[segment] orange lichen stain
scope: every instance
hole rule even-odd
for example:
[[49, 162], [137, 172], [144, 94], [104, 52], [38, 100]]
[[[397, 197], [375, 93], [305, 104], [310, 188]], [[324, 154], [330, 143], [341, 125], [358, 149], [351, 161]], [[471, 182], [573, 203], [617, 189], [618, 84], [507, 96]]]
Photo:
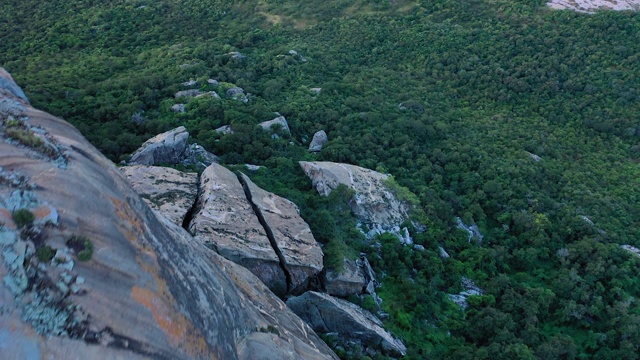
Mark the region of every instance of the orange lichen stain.
[[40, 206], [34, 210], [32, 212], [36, 219], [42, 219], [52, 214], [52, 208], [46, 205], [42, 205]]
[[112, 197], [111, 199], [117, 219], [117, 225], [120, 231], [131, 244], [139, 250], [136, 261], [141, 268], [153, 278], [149, 288], [133, 286], [132, 291], [132, 298], [147, 308], [153, 315], [155, 321], [165, 334], [171, 346], [182, 349], [193, 358], [203, 359], [207, 358], [214, 359], [218, 358], [212, 350], [201, 333], [179, 310], [175, 299], [169, 290], [165, 281], [160, 275], [157, 259], [157, 255], [150, 246], [141, 240], [150, 235], [146, 233], [143, 218], [125, 201]]
[[8, 209], [4, 208], [0, 208], [0, 224], [2, 224], [11, 230], [16, 230], [16, 226], [14, 222], [13, 221], [13, 217], [11, 213]]
[[184, 341], [187, 332], [187, 328], [184, 323], [187, 320], [182, 318], [181, 314], [176, 314], [165, 305], [164, 301], [151, 290], [135, 286], [132, 289], [132, 296], [136, 301], [144, 306], [151, 311], [157, 323], [169, 338], [170, 343], [174, 346], [178, 345]]
[[173, 347], [182, 348], [193, 358], [204, 358], [217, 359], [214, 353], [212, 353], [206, 341], [202, 335], [181, 312], [170, 305], [176, 303], [166, 287], [165, 282], [158, 278], [156, 273], [149, 272], [156, 279], [158, 286], [158, 291], [155, 291], [137, 286], [132, 287], [132, 295], [133, 299], [147, 308], [153, 315], [156, 322], [166, 335], [170, 343]]
[[117, 223], [120, 230], [129, 242], [140, 249], [142, 245], [138, 240], [144, 235], [144, 229], [143, 222], [136, 212], [132, 210], [128, 203], [117, 198], [111, 197], [112, 204], [114, 205], [115, 214], [119, 221]]

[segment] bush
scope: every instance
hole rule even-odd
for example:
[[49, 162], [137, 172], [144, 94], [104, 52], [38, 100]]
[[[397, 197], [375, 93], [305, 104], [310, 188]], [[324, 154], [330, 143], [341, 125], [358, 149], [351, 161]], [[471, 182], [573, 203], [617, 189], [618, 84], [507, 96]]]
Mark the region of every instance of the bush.
[[16, 225], [19, 229], [32, 224], [35, 219], [35, 217], [33, 213], [27, 209], [19, 209], [12, 213], [13, 220]]
[[36, 253], [37, 258], [42, 262], [47, 262], [51, 260], [54, 256], [55, 254], [54, 249], [49, 246], [46, 245], [39, 248]]
[[74, 235], [65, 243], [76, 252], [78, 260], [81, 261], [87, 261], [91, 259], [93, 252], [93, 245], [89, 239], [83, 236]]

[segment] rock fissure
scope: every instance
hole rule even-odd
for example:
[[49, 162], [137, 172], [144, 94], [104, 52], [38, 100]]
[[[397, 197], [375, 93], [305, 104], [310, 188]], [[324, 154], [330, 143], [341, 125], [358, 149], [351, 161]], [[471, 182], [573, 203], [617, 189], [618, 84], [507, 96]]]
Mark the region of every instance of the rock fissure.
[[272, 230], [268, 224], [260, 208], [253, 200], [253, 196], [249, 187], [249, 186], [243, 177], [241, 173], [236, 173], [237, 177], [243, 188], [246, 197], [260, 223], [264, 229], [268, 239], [279, 260], [279, 263], [285, 275], [287, 287], [287, 294], [292, 290], [292, 279], [284, 255], [278, 246]]
[[[191, 206], [184, 216], [182, 224], [183, 228], [192, 235], [195, 235], [189, 230], [192, 221], [197, 209], [201, 194], [201, 190], [200, 186], [196, 186], [196, 191], [195, 198]], [[197, 178], [197, 183], [200, 184], [201, 175], [199, 174]]]

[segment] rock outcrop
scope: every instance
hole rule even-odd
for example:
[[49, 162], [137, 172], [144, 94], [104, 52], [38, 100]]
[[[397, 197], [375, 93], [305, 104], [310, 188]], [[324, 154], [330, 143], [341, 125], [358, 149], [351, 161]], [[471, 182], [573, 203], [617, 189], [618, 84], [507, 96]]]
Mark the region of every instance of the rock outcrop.
[[180, 127], [158, 135], [146, 141], [131, 157], [128, 163], [131, 165], [152, 165], [164, 163], [167, 164], [177, 164], [182, 160], [182, 156], [185, 150], [189, 134], [184, 126]]
[[288, 291], [286, 276], [278, 256], [272, 246], [266, 232], [255, 214], [251, 203], [247, 200], [243, 186], [234, 173], [220, 165], [214, 164], [205, 169], [201, 176], [200, 183], [200, 194], [189, 230], [198, 241], [205, 244], [227, 259], [241, 265], [249, 270], [278, 295], [284, 295]]
[[[221, 257], [194, 239], [184, 230], [162, 216], [157, 216], [130, 187], [118, 169], [83, 138], [77, 130], [64, 121], [35, 109], [5, 86], [0, 99], [23, 106], [22, 121], [46, 133], [64, 155], [66, 166], [61, 167], [50, 157], [33, 156], [32, 149], [7, 138], [8, 115], [0, 113], [0, 165], [5, 181], [0, 181], [0, 213], [11, 216], [13, 225], [0, 228], [0, 275], [3, 279], [0, 289], [0, 342], [3, 358], [114, 359], [265, 359], [338, 359], [302, 320], [296, 316], [253, 275], [241, 267]], [[45, 227], [30, 222], [30, 216], [18, 216], [6, 207], [10, 200], [35, 212], [42, 204], [58, 213], [58, 220]], [[63, 259], [64, 263], [49, 260], [52, 252]], [[10, 78], [0, 75], [6, 83]]]
[[315, 133], [309, 146], [308, 149], [309, 152], [317, 152], [321, 151], [324, 145], [328, 142], [328, 138], [326, 132], [322, 130]]
[[151, 208], [157, 211], [178, 226], [182, 226], [185, 218], [195, 203], [198, 189], [198, 177], [197, 173], [186, 173], [170, 168], [139, 165], [121, 167], [120, 169], [132, 187], [144, 200]]
[[637, 11], [640, 7], [640, 0], [551, 0], [546, 5], [554, 9], [568, 9], [585, 13], [593, 13], [599, 10], [632, 11]]
[[310, 325], [315, 331], [323, 333], [338, 333], [338, 338], [347, 338], [351, 340], [359, 340], [364, 347], [372, 347], [394, 355], [405, 356], [406, 348], [403, 343], [384, 330], [381, 321], [371, 313], [347, 301], [331, 297], [330, 295], [309, 291], [300, 296], [289, 298], [286, 305]]
[[201, 146], [197, 144], [193, 144], [187, 145], [189, 134], [183, 125], [174, 129], [158, 135], [148, 140], [137, 150], [133, 154], [128, 163], [130, 165], [149, 165], [172, 164], [195, 165], [203, 169], [207, 166], [218, 161], [218, 157], [208, 152]]
[[257, 186], [244, 174], [238, 176], [222, 166], [215, 164], [206, 168], [200, 179], [200, 194], [189, 230], [200, 241], [206, 244], [224, 257], [245, 267], [257, 276], [275, 293], [282, 296], [288, 293], [304, 290], [311, 279], [323, 269], [323, 254], [305, 221], [299, 216], [297, 207], [292, 202], [265, 191]]
[[290, 279], [290, 291], [295, 293], [297, 289], [305, 288], [307, 283], [323, 269], [323, 254], [321, 249], [313, 236], [307, 223], [300, 217], [298, 208], [293, 202], [266, 191], [255, 185], [246, 175], [242, 174], [241, 179], [250, 197], [250, 201], [255, 205], [256, 214], [262, 221], [268, 236], [272, 238], [274, 249], [282, 257], [283, 265]]
[[353, 165], [329, 162], [309, 162], [301, 161], [300, 166], [311, 180], [313, 185], [321, 195], [326, 196], [334, 189], [343, 184], [355, 191], [355, 198], [350, 204], [352, 210], [359, 221], [367, 226], [372, 234], [388, 231], [400, 233], [399, 225], [409, 219], [409, 208], [408, 204], [398, 199], [388, 188], [385, 183], [388, 179], [388, 175]]

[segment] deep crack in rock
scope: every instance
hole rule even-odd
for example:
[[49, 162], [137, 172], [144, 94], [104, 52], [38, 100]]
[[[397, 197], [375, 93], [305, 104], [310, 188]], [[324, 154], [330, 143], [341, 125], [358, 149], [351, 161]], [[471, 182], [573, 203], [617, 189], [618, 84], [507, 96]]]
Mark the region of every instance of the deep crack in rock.
[[255, 202], [253, 201], [253, 197], [250, 188], [240, 172], [239, 171], [236, 175], [243, 188], [246, 197], [260, 223], [264, 229], [268, 239], [279, 260], [279, 264], [285, 275], [287, 287], [287, 294], [291, 292], [292, 288], [292, 280], [290, 272], [287, 267], [286, 261], [284, 256], [277, 244], [275, 237], [262, 212]]

